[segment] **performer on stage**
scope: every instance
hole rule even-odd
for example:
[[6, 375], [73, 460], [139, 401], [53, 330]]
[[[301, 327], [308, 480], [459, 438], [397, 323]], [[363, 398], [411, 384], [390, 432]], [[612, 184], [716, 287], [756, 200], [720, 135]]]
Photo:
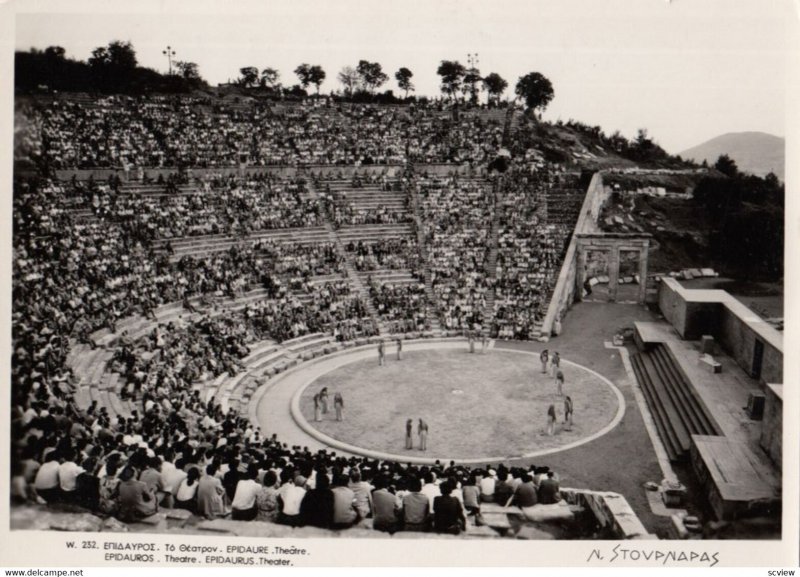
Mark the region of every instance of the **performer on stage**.
[[342, 395], [339, 391], [334, 394], [334, 405], [336, 417], [336, 421], [343, 421], [343, 410], [344, 404]]
[[564, 421], [565, 425], [565, 430], [570, 431], [572, 430], [573, 420], [573, 404], [570, 396], [566, 396], [564, 403], [565, 417]]
[[556, 414], [555, 405], [551, 404], [548, 409], [547, 414], [547, 435], [551, 436], [555, 433]]
[[378, 344], [378, 346], [379, 366], [384, 366], [385, 364], [385, 346], [383, 341], [381, 340]]
[[420, 418], [418, 424], [418, 433], [420, 440], [420, 450], [424, 452], [427, 448], [428, 427], [427, 423]]
[[328, 391], [326, 386], [319, 392], [322, 414], [328, 414]]
[[406, 423], [406, 434], [405, 441], [406, 449], [413, 449], [413, 441], [412, 437], [413, 433], [413, 420], [409, 418]]
[[314, 408], [314, 420], [317, 422], [321, 421], [320, 412], [321, 414], [321, 407], [320, 394], [318, 393], [313, 396]]
[[542, 364], [542, 373], [545, 374], [547, 373], [547, 368], [549, 357], [549, 353], [547, 349], [546, 349], [542, 351], [540, 355], [540, 359]]
[[557, 351], [552, 354], [550, 359], [551, 367], [551, 376], [555, 377], [560, 366], [560, 355]]
[[397, 359], [398, 361], [402, 360], [403, 343], [402, 338], [398, 338], [397, 341]]
[[563, 396], [564, 373], [559, 369], [556, 374], [556, 378], [557, 392], [559, 397]]

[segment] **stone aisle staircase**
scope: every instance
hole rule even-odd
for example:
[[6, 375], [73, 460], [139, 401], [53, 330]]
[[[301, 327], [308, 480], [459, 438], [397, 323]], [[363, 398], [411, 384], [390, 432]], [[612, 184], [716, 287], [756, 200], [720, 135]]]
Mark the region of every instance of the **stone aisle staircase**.
[[[379, 335], [385, 335], [388, 331], [384, 323], [380, 320], [368, 289], [362, 281], [355, 266], [354, 260], [351, 254], [346, 250], [343, 242], [326, 213], [324, 225], [329, 234], [330, 240], [334, 242], [340, 255], [344, 258], [345, 269], [350, 286], [352, 291], [358, 294], [361, 299], [365, 303], [370, 316], [373, 320], [378, 328]], [[310, 195], [314, 198], [320, 198], [313, 180], [309, 179], [307, 184]]]
[[438, 336], [442, 334], [442, 327], [438, 315], [438, 309], [434, 292], [433, 287], [432, 273], [429, 261], [429, 252], [425, 238], [425, 229], [422, 222], [418, 189], [413, 185], [410, 191], [414, 219], [416, 226], [417, 238], [423, 270], [425, 290], [427, 299], [428, 315], [428, 320], [433, 334]]

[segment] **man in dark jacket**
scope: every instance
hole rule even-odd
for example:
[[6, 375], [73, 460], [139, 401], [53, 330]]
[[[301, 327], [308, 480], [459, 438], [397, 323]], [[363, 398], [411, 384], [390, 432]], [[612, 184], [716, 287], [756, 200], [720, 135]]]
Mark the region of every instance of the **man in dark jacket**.
[[434, 498], [433, 515], [434, 531], [441, 533], [459, 534], [466, 527], [466, 522], [461, 504], [459, 500], [451, 495], [453, 486], [449, 480], [442, 483], [440, 486], [441, 495]]
[[547, 472], [547, 478], [542, 480], [540, 484], [538, 494], [539, 502], [542, 504], [553, 504], [558, 502], [561, 500], [559, 483], [554, 477], [553, 471]]

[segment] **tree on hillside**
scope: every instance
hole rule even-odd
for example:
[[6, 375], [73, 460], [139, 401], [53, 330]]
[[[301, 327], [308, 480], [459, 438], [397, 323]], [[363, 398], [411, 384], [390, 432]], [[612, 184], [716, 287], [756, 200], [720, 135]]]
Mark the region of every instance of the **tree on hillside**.
[[65, 58], [65, 49], [60, 46], [50, 46], [45, 49], [44, 54], [48, 59], [61, 60]]
[[238, 81], [242, 86], [247, 87], [252, 87], [256, 85], [258, 81], [259, 77], [259, 70], [255, 67], [251, 66], [249, 67], [244, 67], [240, 69], [240, 77]]
[[476, 105], [478, 101], [478, 91], [479, 93], [478, 85], [483, 81], [479, 70], [475, 67], [469, 67], [465, 72], [462, 83], [462, 89], [465, 99], [468, 95], [471, 104]]
[[[785, 201], [785, 188], [775, 176], [762, 178], [741, 173], [737, 172], [725, 177], [707, 176], [698, 183], [693, 194], [693, 200], [706, 214], [711, 227], [710, 246], [716, 258], [725, 263], [738, 274], [751, 278], [779, 279], [783, 274], [783, 264]], [[724, 163], [723, 169], [735, 168], [735, 162]]]
[[449, 61], [445, 60], [440, 63], [436, 73], [442, 78], [441, 87], [442, 93], [453, 99], [460, 88], [464, 77], [466, 73], [465, 67], [457, 61]]
[[94, 68], [112, 68], [120, 71], [131, 70], [135, 69], [138, 64], [135, 51], [131, 43], [118, 41], [114, 40], [106, 47], [98, 47], [94, 49], [88, 63]]
[[96, 87], [105, 89], [110, 88], [118, 88], [131, 83], [132, 73], [137, 67], [136, 53], [130, 42], [123, 42], [114, 40], [105, 47], [96, 47], [88, 61]]
[[404, 90], [405, 98], [408, 98], [408, 91], [414, 91], [415, 87], [411, 81], [413, 74], [411, 70], [405, 67], [401, 67], [395, 74], [395, 78], [398, 84], [398, 87], [402, 90]]
[[362, 84], [368, 92], [372, 93], [387, 81], [388, 77], [382, 70], [382, 66], [377, 62], [371, 62], [364, 60], [360, 60], [356, 69]]
[[498, 74], [493, 72], [488, 75], [484, 78], [482, 80], [484, 88], [487, 91], [489, 103], [497, 104], [499, 101], [501, 96], [508, 86], [508, 82]]
[[309, 69], [310, 77], [310, 82], [315, 85], [317, 94], [319, 94], [321, 84], [323, 83], [326, 77], [326, 74], [322, 67], [318, 65], [314, 65]]
[[534, 113], [538, 109], [542, 112], [552, 100], [554, 96], [553, 88], [549, 79], [537, 72], [531, 72], [520, 78], [516, 85], [515, 92], [517, 96], [523, 99], [527, 108]]
[[338, 80], [344, 87], [346, 96], [352, 97], [353, 93], [359, 82], [359, 75], [356, 69], [351, 66], [344, 66], [337, 75]]
[[299, 78], [300, 84], [305, 91], [311, 82], [310, 77], [310, 72], [311, 64], [303, 63], [294, 69], [294, 73]]
[[197, 64], [193, 62], [183, 61], [176, 61], [175, 66], [179, 75], [183, 78], [189, 80], [200, 80], [201, 78], [199, 73], [199, 69]]
[[718, 158], [713, 167], [727, 176], [731, 177], [735, 177], [739, 172], [738, 167], [736, 163], [730, 156], [726, 154], [721, 154]]
[[263, 69], [261, 73], [260, 84], [261, 86], [273, 91], [279, 90], [280, 86], [280, 73], [276, 69], [269, 67]]
[[294, 72], [298, 77], [303, 88], [306, 89], [310, 83], [316, 85], [317, 94], [319, 94], [320, 87], [326, 76], [326, 74], [321, 66], [304, 63], [296, 68]]

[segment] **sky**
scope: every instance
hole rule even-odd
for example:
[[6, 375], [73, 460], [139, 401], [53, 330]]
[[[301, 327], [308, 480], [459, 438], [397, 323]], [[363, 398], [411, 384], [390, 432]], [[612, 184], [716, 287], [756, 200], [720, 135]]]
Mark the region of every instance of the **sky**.
[[393, 75], [400, 66], [411, 68], [418, 94], [439, 94], [438, 63], [444, 59], [466, 62], [468, 55], [477, 53], [481, 73], [497, 72], [509, 82], [509, 97], [518, 78], [531, 70], [541, 72], [553, 82], [555, 97], [545, 113], [546, 120], [574, 119], [631, 137], [642, 127], [669, 152], [676, 153], [727, 132], [758, 131], [785, 136], [787, 26], [796, 26], [798, 14], [791, 0], [528, 0], [524, 2], [459, 0], [381, 2], [360, 0], [267, 2], [249, 3], [146, 1], [136, 4], [137, 13], [119, 13], [122, 2], [62, 2], [18, 0], [14, 46], [23, 50], [60, 44], [71, 58], [88, 59], [92, 49], [116, 39], [133, 42], [140, 65], [166, 71], [167, 61], [161, 52], [168, 44], [177, 52], [176, 59], [196, 62], [204, 78], [214, 85], [238, 77], [241, 66], [276, 67], [284, 84], [295, 84], [294, 67], [303, 62], [322, 65], [328, 74], [322, 92], [341, 89], [335, 75], [345, 65], [356, 65], [360, 59], [380, 62], [391, 79], [384, 87], [398, 91]]

